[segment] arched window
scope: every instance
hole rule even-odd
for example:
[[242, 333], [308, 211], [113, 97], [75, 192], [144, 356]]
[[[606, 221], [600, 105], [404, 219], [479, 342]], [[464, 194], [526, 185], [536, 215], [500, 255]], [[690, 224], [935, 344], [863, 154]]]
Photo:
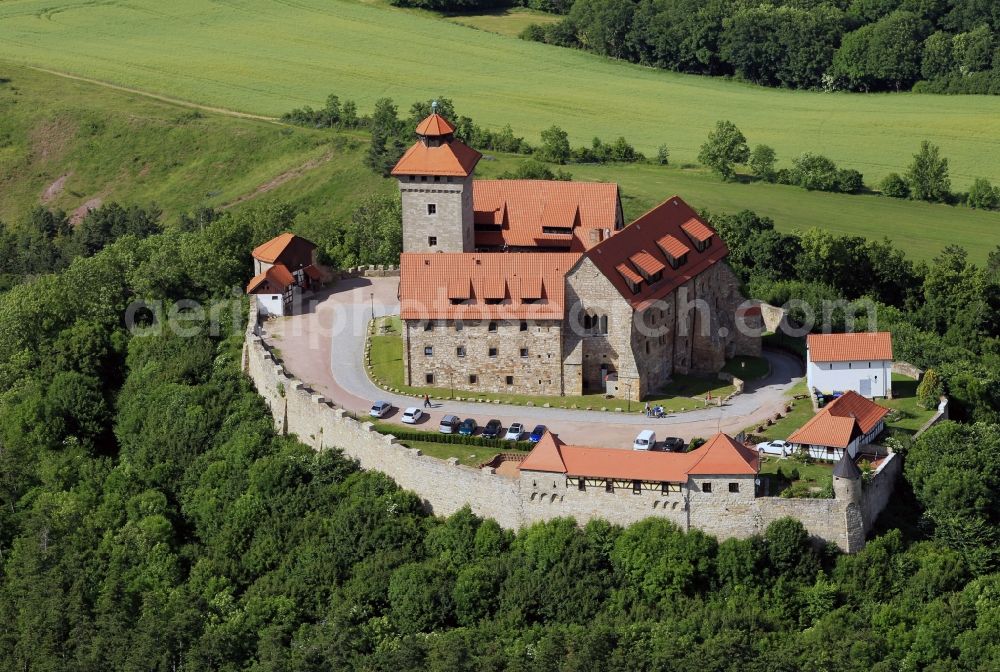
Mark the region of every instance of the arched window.
[[599, 320], [600, 328], [600, 333], [605, 335], [608, 334], [608, 318], [606, 315], [602, 315]]

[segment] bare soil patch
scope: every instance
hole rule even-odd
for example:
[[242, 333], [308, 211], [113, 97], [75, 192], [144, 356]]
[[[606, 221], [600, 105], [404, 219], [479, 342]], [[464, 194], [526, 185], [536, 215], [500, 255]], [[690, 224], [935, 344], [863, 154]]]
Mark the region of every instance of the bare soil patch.
[[41, 201], [44, 204], [48, 204], [59, 196], [63, 191], [67, 180], [72, 174], [72, 172], [62, 175], [47, 187], [42, 194]]
[[100, 197], [95, 197], [88, 200], [73, 211], [70, 217], [70, 223], [75, 226], [81, 223], [86, 216], [90, 211], [99, 208], [102, 204], [104, 200]]

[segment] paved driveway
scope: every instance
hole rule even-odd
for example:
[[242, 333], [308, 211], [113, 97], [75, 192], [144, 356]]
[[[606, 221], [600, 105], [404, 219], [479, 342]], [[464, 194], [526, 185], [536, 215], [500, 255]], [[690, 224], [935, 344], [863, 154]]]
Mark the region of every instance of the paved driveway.
[[[371, 316], [398, 314], [398, 278], [361, 278], [342, 281], [312, 298], [298, 315], [269, 321], [265, 326], [265, 339], [278, 348], [287, 368], [297, 377], [338, 405], [365, 415], [374, 399], [390, 401], [397, 407], [386, 422], [398, 423], [402, 407], [423, 405], [419, 399], [385, 392], [370, 382], [362, 363], [365, 332]], [[734, 434], [773, 415], [784, 408], [788, 390], [803, 375], [798, 359], [777, 351], [765, 351], [772, 373], [766, 378], [749, 384], [747, 391], [721, 407], [714, 406], [655, 419], [619, 413], [432, 400], [434, 406], [420, 428], [435, 430], [441, 417], [448, 414], [475, 418], [481, 426], [492, 418], [500, 419], [505, 427], [516, 420], [530, 427], [543, 423], [569, 444], [630, 448], [635, 435], [643, 428], [655, 429], [659, 438], [677, 436], [687, 439], [709, 436], [721, 430]]]

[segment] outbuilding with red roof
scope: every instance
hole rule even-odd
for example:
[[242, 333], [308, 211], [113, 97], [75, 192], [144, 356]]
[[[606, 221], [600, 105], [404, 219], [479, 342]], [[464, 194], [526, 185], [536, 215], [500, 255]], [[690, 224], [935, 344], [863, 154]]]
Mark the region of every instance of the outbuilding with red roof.
[[853, 391], [867, 398], [892, 398], [892, 383], [891, 379], [893, 360], [892, 335], [887, 332], [856, 332], [832, 334], [810, 334], [807, 338], [807, 378], [810, 389], [821, 394], [833, 394], [839, 392]]

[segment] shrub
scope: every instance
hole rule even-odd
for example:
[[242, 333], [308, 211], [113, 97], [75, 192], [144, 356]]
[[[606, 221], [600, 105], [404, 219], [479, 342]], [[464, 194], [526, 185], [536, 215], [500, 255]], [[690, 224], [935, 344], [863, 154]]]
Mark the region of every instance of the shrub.
[[749, 166], [753, 175], [763, 180], [774, 183], [776, 175], [775, 169], [776, 157], [775, 150], [769, 146], [761, 144], [754, 147], [749, 160]]
[[977, 178], [972, 185], [967, 196], [967, 202], [969, 206], [973, 208], [990, 210], [995, 209], [1000, 205], [1000, 188], [994, 186], [985, 178]]
[[917, 398], [920, 405], [927, 409], [933, 409], [938, 405], [940, 397], [944, 391], [944, 387], [943, 382], [937, 373], [934, 369], [928, 369], [925, 373], [917, 388]]
[[538, 24], [530, 24], [521, 31], [519, 35], [520, 39], [524, 40], [541, 42], [545, 42], [545, 31], [544, 27]]
[[885, 176], [880, 184], [880, 190], [883, 195], [895, 198], [908, 198], [910, 192], [909, 187], [905, 180], [897, 173], [893, 172]]
[[838, 184], [838, 175], [836, 166], [833, 161], [824, 156], [807, 152], [793, 160], [792, 178], [794, 183], [808, 190], [836, 191]]
[[839, 169], [836, 176], [837, 182], [837, 190], [844, 193], [857, 193], [863, 190], [864, 186], [862, 174], [858, 171], [853, 169]]
[[669, 161], [669, 150], [666, 144], [661, 144], [657, 151], [657, 163], [660, 165], [668, 165]]

